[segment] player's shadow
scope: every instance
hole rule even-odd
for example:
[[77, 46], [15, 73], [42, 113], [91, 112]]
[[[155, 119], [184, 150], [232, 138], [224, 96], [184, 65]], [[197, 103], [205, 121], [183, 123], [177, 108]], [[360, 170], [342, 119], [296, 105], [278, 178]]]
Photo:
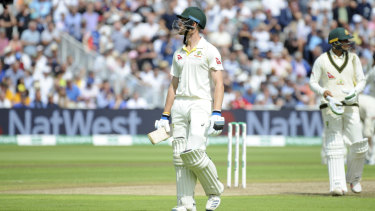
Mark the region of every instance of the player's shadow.
[[329, 193], [302, 193], [298, 192], [300, 193], [292, 192], [284, 192], [284, 194], [291, 195], [295, 195], [310, 196], [331, 196], [331, 194]]

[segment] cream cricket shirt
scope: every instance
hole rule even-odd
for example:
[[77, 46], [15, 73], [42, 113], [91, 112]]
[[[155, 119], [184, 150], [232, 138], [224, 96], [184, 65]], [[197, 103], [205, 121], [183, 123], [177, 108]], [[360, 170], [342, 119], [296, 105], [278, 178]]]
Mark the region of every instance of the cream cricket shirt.
[[312, 73], [310, 77], [310, 86], [313, 91], [321, 96], [321, 102], [324, 103], [328, 102], [324, 99], [323, 94], [325, 90], [329, 90], [332, 94], [334, 98], [342, 102], [347, 95], [342, 91], [345, 90], [350, 91], [354, 89], [356, 90], [358, 94], [363, 91], [366, 82], [360, 60], [356, 54], [349, 52], [343, 54], [339, 57], [334, 54], [332, 50], [330, 50], [317, 58], [313, 66]]
[[179, 78], [179, 82], [178, 87], [176, 91], [176, 97], [188, 97], [200, 99], [206, 99], [212, 101], [213, 99], [213, 92], [212, 79], [210, 71], [213, 70], [223, 70], [221, 56], [217, 48], [208, 42], [202, 37], [201, 38], [196, 47], [189, 52], [184, 45], [181, 49], [176, 50], [173, 57], [173, 61], [171, 71], [171, 75]]

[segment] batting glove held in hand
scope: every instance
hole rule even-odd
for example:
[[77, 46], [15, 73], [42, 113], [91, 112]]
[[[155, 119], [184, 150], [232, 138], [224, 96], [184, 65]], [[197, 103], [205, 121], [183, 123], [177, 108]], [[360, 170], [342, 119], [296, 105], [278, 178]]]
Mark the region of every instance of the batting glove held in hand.
[[330, 96], [329, 97], [328, 95], [326, 99], [328, 100], [328, 105], [332, 112], [336, 114], [337, 115], [342, 115], [344, 113], [344, 109], [343, 104], [339, 101]]
[[343, 90], [344, 93], [348, 95], [346, 96], [344, 101], [346, 105], [352, 105], [357, 102], [358, 96], [355, 90], [354, 89], [350, 91]]
[[156, 120], [155, 123], [155, 127], [156, 129], [160, 129], [160, 128], [164, 127], [167, 133], [171, 132], [170, 131], [170, 128], [169, 123], [170, 115], [168, 114], [163, 113], [161, 118], [160, 120]]
[[225, 121], [224, 117], [221, 116], [221, 112], [219, 111], [213, 111], [209, 121], [209, 125], [207, 133], [210, 136], [215, 136], [220, 135], [224, 127]]

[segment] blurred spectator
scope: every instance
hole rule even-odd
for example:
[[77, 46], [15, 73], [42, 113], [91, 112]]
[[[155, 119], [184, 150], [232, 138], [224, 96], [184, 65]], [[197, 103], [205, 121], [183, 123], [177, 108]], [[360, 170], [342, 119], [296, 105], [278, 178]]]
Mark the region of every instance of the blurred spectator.
[[169, 30], [171, 31], [172, 29], [172, 25], [173, 21], [177, 19], [177, 15], [178, 14], [174, 13], [174, 9], [176, 6], [177, 0], [171, 0], [167, 2], [167, 6], [164, 14], [161, 15], [161, 20], [163, 20], [163, 22], [168, 29]]
[[360, 1], [356, 1], [358, 2], [357, 9], [358, 14], [359, 14], [363, 17], [368, 20], [371, 20], [371, 15], [373, 8], [372, 8], [370, 3], [366, 0], [358, 0]]
[[58, 106], [54, 101], [54, 97], [52, 93], [49, 93], [48, 96], [48, 100], [46, 105], [45, 108], [55, 109], [59, 108]]
[[0, 28], [0, 54], [1, 56], [4, 52], [5, 47], [7, 47], [9, 42], [9, 40], [6, 36], [5, 30], [2, 28]]
[[123, 99], [121, 94], [117, 94], [115, 99], [111, 102], [110, 103], [108, 107], [112, 109], [125, 109], [127, 105], [127, 102]]
[[29, 23], [31, 20], [30, 9], [25, 4], [21, 4], [18, 12], [17, 17], [16, 15], [18, 33], [21, 34], [22, 34], [22, 32], [28, 28]]
[[13, 85], [16, 85], [18, 80], [24, 77], [24, 72], [20, 67], [20, 63], [19, 61], [15, 61], [11, 66], [11, 68], [7, 70], [6, 69], [5, 77], [8, 77], [11, 81]]
[[72, 78], [69, 78], [68, 80], [67, 78], [66, 94], [70, 101], [77, 102], [80, 100], [80, 96], [81, 94], [79, 89], [77, 85], [74, 83]]
[[257, 96], [256, 93], [255, 94], [252, 87], [249, 87], [245, 92], [243, 95], [243, 98], [248, 102], [251, 104], [254, 104]]
[[248, 100], [247, 102], [247, 99], [243, 97], [240, 91], [235, 91], [235, 98], [231, 103], [231, 108], [234, 109], [249, 109], [247, 110], [251, 109], [252, 105]]
[[120, 21], [116, 21], [113, 26], [113, 30], [111, 34], [111, 38], [113, 42], [115, 50], [117, 50], [117, 52], [122, 53], [126, 50], [129, 49], [131, 44], [129, 38], [129, 32], [127, 31], [123, 31], [122, 29], [122, 25]]
[[98, 95], [97, 96], [97, 102], [98, 108], [108, 108], [109, 104], [114, 100], [114, 93], [111, 87], [110, 86], [109, 82], [106, 79], [102, 84]]
[[4, 29], [5, 29], [6, 36], [9, 40], [12, 38], [13, 26], [16, 25], [16, 20], [11, 11], [10, 10], [9, 6], [8, 6], [4, 8], [3, 7], [3, 11], [1, 15], [0, 13], [0, 27]]
[[231, 34], [227, 31], [225, 30], [226, 26], [224, 23], [220, 23], [218, 29], [218, 31], [215, 31], [213, 32], [208, 35], [208, 41], [212, 43], [214, 45], [219, 48], [221, 47], [228, 48], [232, 45], [232, 38]]
[[42, 76], [41, 74], [39, 78], [34, 78], [35, 81], [39, 81], [41, 93], [42, 95], [42, 100], [45, 104], [47, 101], [47, 97], [49, 92], [52, 90], [54, 82], [52, 77], [51, 74], [51, 69], [49, 66], [45, 66], [43, 67], [42, 68]]
[[30, 20], [28, 29], [24, 30], [21, 36], [21, 40], [24, 47], [24, 52], [31, 56], [35, 56], [37, 51], [36, 46], [40, 41], [40, 34], [36, 29], [37, 26], [35, 21], [31, 21]]
[[147, 109], [148, 107], [147, 103], [145, 99], [139, 96], [138, 91], [134, 92], [132, 96], [127, 102], [127, 108], [132, 109]]
[[29, 99], [26, 92], [24, 92], [20, 94], [20, 101], [15, 103], [13, 106], [13, 108], [29, 108]]
[[34, 100], [30, 103], [29, 107], [32, 108], [41, 109], [46, 108], [46, 105], [42, 102], [42, 98], [40, 89], [37, 89], [35, 93], [35, 95]]
[[303, 59], [301, 52], [296, 52], [294, 56], [295, 59], [293, 59], [291, 64], [292, 66], [292, 72], [294, 75], [301, 76], [305, 77], [310, 75], [311, 69], [311, 67], [306, 60]]
[[16, 92], [13, 96], [12, 102], [13, 106], [17, 105], [21, 107], [28, 106], [30, 103], [30, 99], [28, 95], [28, 92], [25, 87], [23, 83], [24, 82], [19, 82], [21, 83], [18, 83]]
[[52, 53], [51, 46], [60, 42], [60, 34], [56, 28], [53, 22], [49, 22], [51, 23], [48, 23], [48, 28], [43, 31], [41, 35], [41, 42], [42, 44], [45, 48], [44, 54], [50, 57], [52, 56]]
[[66, 16], [65, 21], [66, 28], [69, 34], [73, 36], [75, 38], [80, 41], [82, 40], [81, 27], [82, 16], [81, 13], [78, 12], [78, 7], [72, 7], [71, 6], [70, 11]]
[[0, 90], [0, 108], [11, 108], [12, 106], [10, 101], [5, 97], [5, 92], [4, 94], [3, 90]]
[[22, 42], [19, 38], [19, 34], [17, 33], [13, 33], [12, 40], [10, 40], [9, 45], [11, 47], [12, 51], [16, 52], [23, 51], [23, 46]]
[[337, 21], [337, 22], [340, 27], [345, 27], [351, 21], [351, 17], [352, 15], [348, 4], [347, 1], [342, 0], [338, 0], [334, 3], [333, 14], [333, 20]]
[[64, 87], [59, 87], [58, 89], [58, 93], [56, 97], [57, 99], [57, 103], [58, 107], [63, 108], [71, 108], [73, 107], [71, 102], [67, 96], [66, 93], [66, 88]]
[[98, 13], [94, 11], [94, 8], [93, 3], [89, 2], [90, 3], [87, 3], [86, 11], [87, 12], [83, 13], [82, 18], [86, 24], [85, 27], [86, 25], [85, 31], [90, 33], [97, 29], [97, 28], [99, 17]]

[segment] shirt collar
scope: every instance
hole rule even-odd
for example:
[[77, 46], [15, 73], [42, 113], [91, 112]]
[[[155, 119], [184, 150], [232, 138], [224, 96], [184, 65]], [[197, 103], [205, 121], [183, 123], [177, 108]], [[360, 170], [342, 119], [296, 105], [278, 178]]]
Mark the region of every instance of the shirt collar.
[[340, 55], [342, 56], [337, 56], [333, 51], [331, 48], [330, 52], [331, 50], [331, 54], [334, 59], [344, 59], [345, 57], [344, 58], [345, 54], [344, 52]]
[[186, 47], [186, 45], [183, 45], [182, 49], [189, 54], [193, 52], [198, 49], [202, 49], [204, 44], [206, 41], [204, 37], [202, 36], [200, 36], [200, 39], [197, 45], [189, 52]]

